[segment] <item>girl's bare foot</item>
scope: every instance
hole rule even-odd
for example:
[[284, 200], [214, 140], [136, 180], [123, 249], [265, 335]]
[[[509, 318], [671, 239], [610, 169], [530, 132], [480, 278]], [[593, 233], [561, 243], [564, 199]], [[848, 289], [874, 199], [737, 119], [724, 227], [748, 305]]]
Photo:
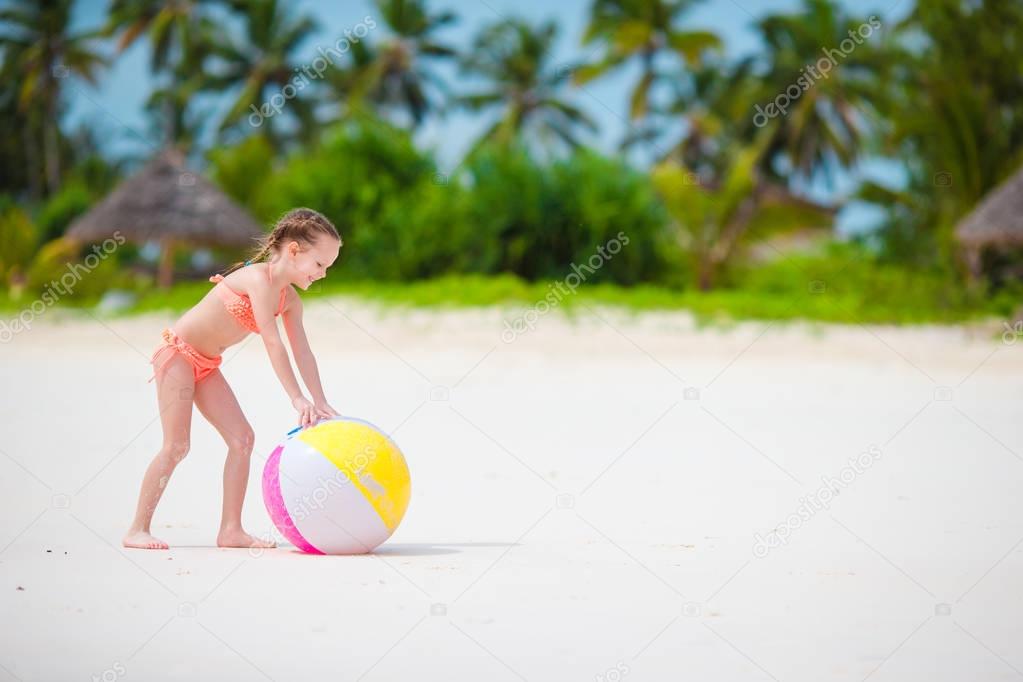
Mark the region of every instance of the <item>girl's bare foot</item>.
[[240, 528], [228, 530], [221, 530], [218, 535], [217, 542], [218, 547], [245, 548], [272, 548], [276, 547], [276, 543], [271, 540], [263, 540], [250, 535]]
[[122, 540], [123, 547], [146, 549], [170, 549], [167, 543], [154, 537], [150, 533], [143, 531], [129, 531]]

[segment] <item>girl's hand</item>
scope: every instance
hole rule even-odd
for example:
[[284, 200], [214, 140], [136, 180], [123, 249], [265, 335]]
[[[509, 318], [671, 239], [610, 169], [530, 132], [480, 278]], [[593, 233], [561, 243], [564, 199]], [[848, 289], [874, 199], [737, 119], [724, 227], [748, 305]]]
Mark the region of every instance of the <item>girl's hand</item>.
[[337, 417], [342, 415], [325, 401], [315, 402], [315, 407], [319, 416], [323, 418]]
[[317, 411], [315, 406], [303, 396], [299, 396], [292, 401], [293, 407], [299, 412], [299, 425], [304, 428], [313, 424], [318, 419], [316, 415]]

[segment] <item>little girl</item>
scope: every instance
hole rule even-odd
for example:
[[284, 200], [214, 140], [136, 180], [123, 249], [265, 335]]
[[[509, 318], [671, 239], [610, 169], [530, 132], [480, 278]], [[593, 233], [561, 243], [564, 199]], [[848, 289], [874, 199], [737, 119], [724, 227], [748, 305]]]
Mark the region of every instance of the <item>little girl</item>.
[[[299, 208], [286, 213], [263, 240], [250, 262], [235, 265], [226, 276], [216, 275], [209, 279], [217, 284], [170, 328], [163, 330], [163, 342], [152, 356], [163, 432], [163, 445], [145, 473], [134, 521], [122, 541], [125, 548], [168, 549], [168, 545], [150, 534], [152, 516], [173, 470], [189, 450], [192, 403], [224, 438], [228, 449], [224, 472], [223, 514], [216, 544], [221, 547], [273, 547], [276, 543], [259, 540], [242, 530], [241, 515], [254, 439], [253, 432], [219, 367], [225, 349], [240, 342], [250, 332], [260, 334], [274, 370], [298, 413], [299, 426], [307, 426], [322, 418], [339, 415], [326, 401], [315, 362], [302, 323], [302, 303], [292, 284], [304, 290], [323, 277], [338, 256], [342, 241], [335, 227], [325, 216], [311, 209]], [[313, 401], [303, 396], [275, 322], [281, 314], [294, 359]]]

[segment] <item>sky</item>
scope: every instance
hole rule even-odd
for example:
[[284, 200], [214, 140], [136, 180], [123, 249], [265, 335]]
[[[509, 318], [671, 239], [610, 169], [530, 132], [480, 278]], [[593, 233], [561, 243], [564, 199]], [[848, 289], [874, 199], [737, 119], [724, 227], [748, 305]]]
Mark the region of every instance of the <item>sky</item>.
[[[72, 128], [83, 122], [94, 128], [109, 154], [144, 158], [157, 148], [159, 141], [142, 108], [155, 82], [149, 71], [149, 47], [142, 39], [112, 62], [111, 67], [101, 74], [97, 88], [80, 81], [69, 82], [69, 108], [65, 122]], [[591, 0], [432, 0], [431, 11], [454, 11], [460, 20], [437, 35], [441, 41], [464, 49], [481, 27], [504, 18], [519, 17], [534, 23], [555, 20], [559, 30], [554, 60], [570, 64], [592, 53], [595, 48], [581, 45]], [[707, 0], [696, 4], [683, 23], [686, 28], [711, 30], [722, 37], [728, 57], [738, 57], [757, 51], [761, 45], [751, 25], [766, 13], [798, 11], [800, 0]], [[627, 126], [627, 93], [636, 79], [636, 68], [626, 68], [579, 88], [570, 89], [568, 98], [583, 109], [599, 126], [599, 133], [586, 142], [605, 152], [615, 152]], [[291, 0], [295, 10], [315, 17], [320, 29], [302, 46], [297, 59], [305, 66], [317, 55], [317, 48], [329, 46], [378, 11], [370, 0]], [[493, 117], [454, 111], [439, 120], [431, 118], [416, 135], [418, 144], [434, 150], [442, 171], [452, 170], [472, 143], [493, 121]], [[903, 175], [898, 163], [881, 159], [865, 159], [852, 172], [839, 175], [832, 186], [820, 179], [799, 189], [819, 201], [838, 201], [854, 190], [862, 177], [898, 185]], [[901, 19], [913, 4], [906, 0], [863, 1], [841, 0], [849, 11], [863, 18], [875, 13], [884, 25]], [[846, 234], [867, 231], [880, 218], [876, 209], [852, 201], [839, 215], [838, 230]], [[104, 22], [108, 0], [77, 0], [73, 22], [76, 29], [96, 28]], [[454, 67], [436, 69], [458, 93], [472, 91], [472, 85]], [[380, 20], [368, 39], [384, 38], [386, 29]]]

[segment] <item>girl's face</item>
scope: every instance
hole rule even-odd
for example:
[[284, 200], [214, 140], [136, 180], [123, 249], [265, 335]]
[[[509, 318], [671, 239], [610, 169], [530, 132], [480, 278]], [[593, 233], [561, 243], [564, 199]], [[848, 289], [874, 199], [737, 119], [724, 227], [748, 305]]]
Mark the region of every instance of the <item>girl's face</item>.
[[314, 282], [325, 277], [326, 271], [338, 258], [341, 243], [336, 238], [326, 235], [319, 235], [314, 244], [310, 245], [292, 241], [284, 247], [284, 255], [290, 282], [295, 285], [305, 290]]

